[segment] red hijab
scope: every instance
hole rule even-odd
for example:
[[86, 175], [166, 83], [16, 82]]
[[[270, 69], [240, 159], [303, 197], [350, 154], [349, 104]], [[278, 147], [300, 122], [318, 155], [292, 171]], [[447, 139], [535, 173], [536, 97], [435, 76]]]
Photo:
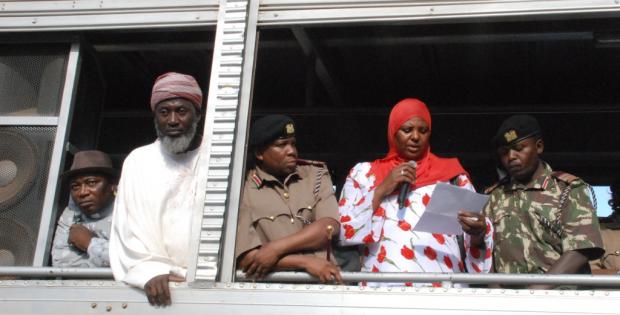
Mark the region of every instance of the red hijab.
[[[375, 175], [375, 186], [379, 185], [390, 172], [395, 167], [402, 163], [407, 162], [407, 160], [399, 155], [396, 147], [395, 136], [402, 124], [414, 117], [418, 117], [424, 120], [428, 125], [430, 131], [431, 129], [431, 118], [430, 113], [426, 105], [421, 100], [410, 98], [402, 100], [395, 105], [390, 113], [387, 138], [388, 138], [389, 150], [385, 157], [372, 162], [368, 175]], [[416, 161], [417, 165], [416, 170], [416, 182], [414, 187], [418, 188], [424, 186], [434, 184], [439, 181], [447, 181], [461, 174], [467, 174], [459, 162], [457, 158], [440, 158], [430, 152], [430, 145], [420, 158]]]

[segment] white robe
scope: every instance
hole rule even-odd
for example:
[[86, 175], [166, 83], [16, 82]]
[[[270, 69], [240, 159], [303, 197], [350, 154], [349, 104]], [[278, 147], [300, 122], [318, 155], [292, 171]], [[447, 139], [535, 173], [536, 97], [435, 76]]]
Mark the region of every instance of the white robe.
[[192, 209], [193, 210], [196, 191], [196, 178], [195, 171], [199, 149], [185, 153], [174, 155], [166, 151], [158, 140], [153, 143], [133, 150], [124, 162], [115, 204], [109, 251], [110, 255], [110, 263], [115, 279], [136, 287], [141, 288], [153, 277], [163, 274], [170, 274], [185, 277], [187, 269], [190, 244]]

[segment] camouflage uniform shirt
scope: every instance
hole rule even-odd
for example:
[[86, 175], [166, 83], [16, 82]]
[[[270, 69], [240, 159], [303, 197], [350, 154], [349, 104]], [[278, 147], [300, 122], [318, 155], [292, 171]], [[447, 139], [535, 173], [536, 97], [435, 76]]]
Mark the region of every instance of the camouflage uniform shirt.
[[[522, 185], [511, 179], [504, 180], [487, 190], [492, 195], [484, 209], [485, 215], [491, 219], [495, 228], [495, 245], [493, 256], [495, 271], [499, 273], [546, 273], [565, 251], [581, 249], [591, 249], [582, 252], [591, 260], [602, 256], [603, 247], [597, 218], [589, 197], [587, 184], [581, 180], [572, 176], [558, 176], [545, 162], [543, 174], [526, 185]], [[566, 180], [565, 177], [571, 177], [575, 180]]]

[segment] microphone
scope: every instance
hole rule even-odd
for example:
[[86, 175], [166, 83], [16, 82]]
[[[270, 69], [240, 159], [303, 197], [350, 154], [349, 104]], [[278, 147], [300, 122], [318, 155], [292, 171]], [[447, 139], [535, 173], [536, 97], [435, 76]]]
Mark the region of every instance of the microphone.
[[[399, 194], [397, 199], [398, 203], [399, 209], [401, 209], [405, 207], [405, 201], [409, 192], [410, 183], [406, 182], [403, 182], [400, 187], [399, 190]], [[408, 162], [411, 166], [415, 168], [417, 167], [417, 163], [415, 161], [411, 160], [412, 161], [408, 161]]]

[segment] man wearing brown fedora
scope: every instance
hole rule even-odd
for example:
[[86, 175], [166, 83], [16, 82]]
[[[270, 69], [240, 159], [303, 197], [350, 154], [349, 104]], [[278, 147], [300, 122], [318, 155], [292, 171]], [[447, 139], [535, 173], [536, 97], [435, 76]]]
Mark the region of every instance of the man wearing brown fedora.
[[81, 151], [76, 154], [70, 169], [61, 175], [62, 184], [68, 184], [71, 197], [68, 205], [63, 212], [58, 222], [52, 249], [52, 266], [57, 267], [69, 267], [80, 268], [109, 266], [109, 257], [108, 248], [115, 191], [118, 177], [118, 171], [114, 169], [108, 155], [100, 151]]
[[196, 168], [201, 137], [196, 131], [203, 109], [203, 99], [200, 87], [192, 76], [178, 73], [166, 73], [156, 78], [152, 91], [150, 107], [153, 112], [157, 139], [152, 143], [133, 150], [124, 161], [122, 174], [119, 183], [119, 190], [116, 198], [110, 244], [110, 263], [115, 279], [144, 290], [151, 305], [167, 305], [171, 303], [169, 281], [184, 281], [190, 260], [192, 217], [197, 183]]

